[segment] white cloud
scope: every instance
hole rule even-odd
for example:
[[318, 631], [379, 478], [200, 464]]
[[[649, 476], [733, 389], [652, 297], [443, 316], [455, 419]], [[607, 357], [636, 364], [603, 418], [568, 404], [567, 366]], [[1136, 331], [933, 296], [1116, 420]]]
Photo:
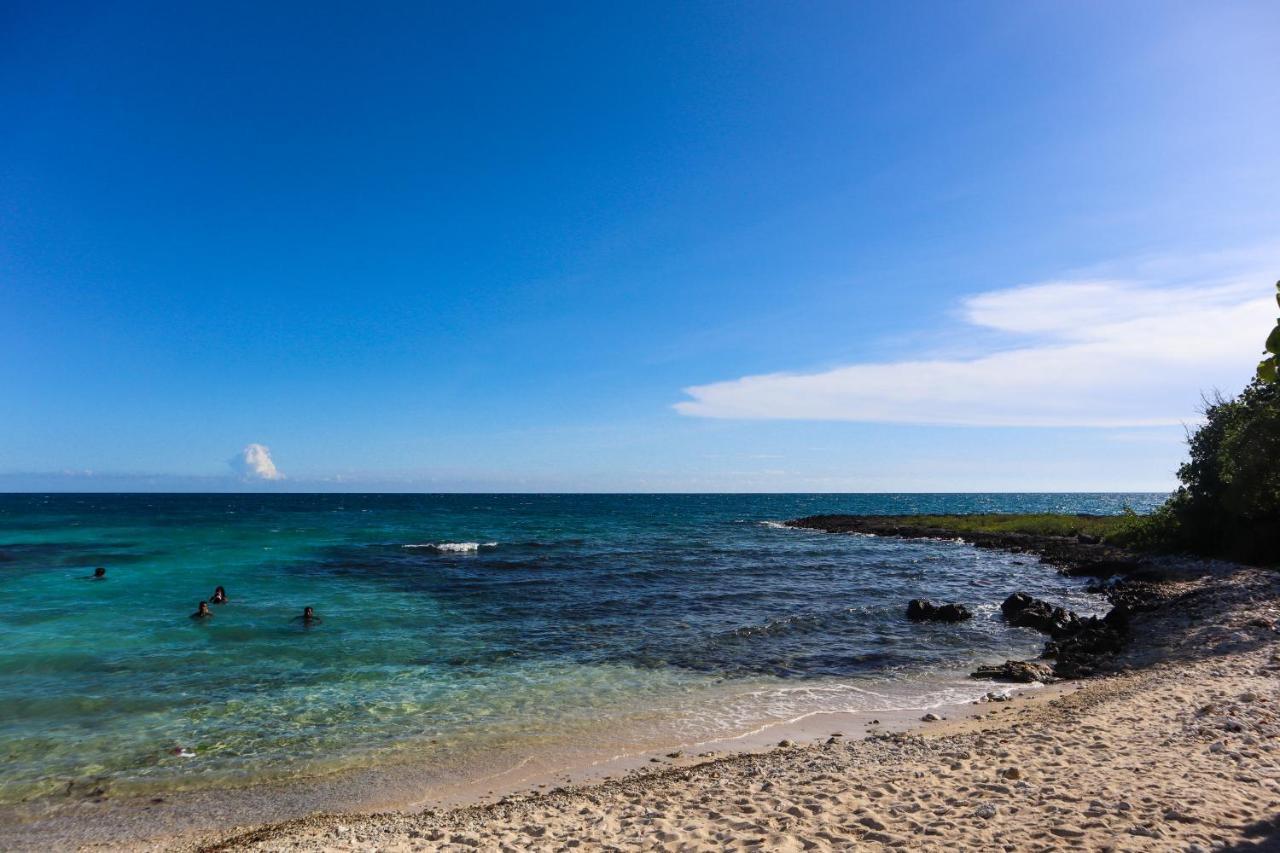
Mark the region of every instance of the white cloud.
[[1000, 333], [1010, 346], [973, 358], [922, 358], [917, 360], [856, 364], [818, 372], [756, 375], [684, 389], [692, 399], [674, 405], [681, 414], [711, 418], [832, 420], [950, 425], [1134, 427], [1183, 423], [1196, 418], [1201, 392], [1219, 388], [1236, 391], [1250, 378], [1275, 311], [1268, 278], [1254, 276], [1239, 281], [1183, 282], [1175, 286], [1122, 278], [1057, 281], [983, 293], [962, 301], [961, 316], [973, 332]]
[[229, 461], [229, 464], [238, 477], [247, 481], [268, 481], [284, 479], [284, 474], [277, 469], [272, 459], [269, 448], [259, 443], [251, 443]]

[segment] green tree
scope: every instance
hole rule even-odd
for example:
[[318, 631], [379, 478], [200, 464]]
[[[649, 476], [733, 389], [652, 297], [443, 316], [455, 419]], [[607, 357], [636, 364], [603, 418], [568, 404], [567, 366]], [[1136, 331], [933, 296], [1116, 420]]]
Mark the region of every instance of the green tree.
[[[1271, 331], [1265, 343], [1266, 356], [1259, 364], [1257, 370], [1257, 377], [1264, 382], [1277, 383], [1280, 372], [1280, 318], [1277, 318], [1277, 324]], [[1280, 306], [1280, 280], [1276, 284], [1277, 291], [1276, 300]]]
[[[1134, 517], [1134, 523], [1116, 539], [1123, 544], [1154, 550], [1182, 551], [1269, 564], [1280, 564], [1280, 382], [1276, 381], [1280, 360], [1280, 318], [1266, 341], [1267, 358], [1259, 365], [1255, 379], [1237, 398], [1226, 398], [1218, 394], [1205, 402], [1205, 423], [1188, 436], [1189, 458], [1177, 471], [1181, 486], [1163, 506], [1147, 517]], [[1280, 281], [1276, 300], [1280, 304]]]
[[1280, 384], [1258, 378], [1235, 399], [1215, 398], [1205, 409], [1206, 422], [1189, 439], [1189, 460], [1177, 471], [1182, 486], [1169, 502], [1169, 510], [1176, 524], [1175, 543], [1190, 551], [1253, 561], [1280, 562]]

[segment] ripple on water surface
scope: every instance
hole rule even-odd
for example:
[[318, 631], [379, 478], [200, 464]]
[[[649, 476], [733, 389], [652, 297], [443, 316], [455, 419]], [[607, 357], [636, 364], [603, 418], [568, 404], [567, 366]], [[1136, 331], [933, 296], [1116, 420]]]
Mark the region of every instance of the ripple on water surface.
[[[0, 797], [8, 800], [64, 790], [69, 780], [103, 777], [119, 791], [206, 785], [315, 772], [380, 760], [429, 758], [460, 773], [487, 754], [547, 749], [556, 745], [711, 739], [817, 711], [926, 706], [960, 696], [974, 686], [946, 677], [979, 661], [1029, 654], [1040, 642], [1035, 634], [1003, 625], [996, 604], [1019, 588], [1087, 612], [1099, 605], [1075, 582], [1026, 558], [957, 544], [828, 535], [782, 528], [777, 521], [818, 512], [1117, 511], [1126, 504], [1149, 509], [1162, 495], [423, 496], [357, 495], [0, 496], [0, 661]], [[961, 625], [914, 625], [901, 618], [905, 600], [918, 596], [968, 603], [978, 616]], [[219, 584], [231, 599], [203, 623], [187, 617]], [[294, 618], [313, 605], [323, 621], [310, 627]], [[106, 581], [86, 580], [95, 564], [109, 567]]]

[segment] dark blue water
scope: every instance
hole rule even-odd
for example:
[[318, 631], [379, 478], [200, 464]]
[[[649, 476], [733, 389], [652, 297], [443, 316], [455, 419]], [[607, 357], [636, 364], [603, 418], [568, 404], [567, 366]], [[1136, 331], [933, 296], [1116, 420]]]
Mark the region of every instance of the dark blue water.
[[[407, 755], [461, 766], [494, 750], [539, 750], [567, 738], [606, 746], [619, 736], [708, 738], [819, 710], [847, 710], [958, 698], [981, 689], [954, 677], [976, 662], [1032, 653], [1040, 639], [1000, 621], [996, 605], [1019, 588], [1085, 609], [1096, 606], [1081, 586], [1027, 558], [946, 542], [911, 542], [781, 529], [777, 521], [819, 512], [865, 513], [1150, 510], [1163, 495], [0, 495], [0, 799], [55, 792], [74, 779], [107, 778], [119, 789], [211, 785], [326, 771]], [[966, 602], [980, 615], [960, 626], [916, 626], [901, 618], [906, 599], [919, 596]], [[231, 599], [203, 623], [187, 617], [221, 583]], [[295, 618], [306, 604], [323, 620], [309, 627]], [[86, 580], [94, 566], [107, 567], [107, 580]]]

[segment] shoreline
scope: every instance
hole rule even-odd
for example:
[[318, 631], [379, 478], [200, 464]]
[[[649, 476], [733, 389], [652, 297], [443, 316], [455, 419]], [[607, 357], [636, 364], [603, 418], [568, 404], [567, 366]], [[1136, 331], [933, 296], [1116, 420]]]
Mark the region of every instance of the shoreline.
[[[635, 769], [687, 763], [716, 754], [767, 749], [781, 740], [802, 741], [829, 732], [810, 733], [808, 726], [847, 728], [849, 736], [906, 729], [928, 710], [947, 717], [958, 709], [938, 703], [950, 696], [971, 699], [1009, 686], [968, 680], [965, 669], [950, 667], [901, 676], [886, 673], [863, 678], [817, 678], [750, 686], [712, 696], [741, 704], [750, 713], [724, 715], [720, 726], [684, 725], [680, 718], [615, 717], [592, 730], [559, 730], [535, 741], [499, 743], [482, 753], [417, 748], [410, 742], [373, 760], [340, 765], [338, 755], [328, 767], [288, 778], [233, 778], [178, 787], [117, 787], [89, 776], [76, 779], [73, 789], [0, 806], [0, 849], [76, 848], [85, 845], [156, 850], [172, 843], [220, 836], [232, 828], [277, 823], [321, 812], [375, 812], [463, 806], [511, 795], [523, 796], [572, 782], [600, 781]], [[1025, 636], [1009, 646], [1017, 654], [1032, 652]], [[871, 719], [881, 720], [882, 727], [866, 728]], [[775, 706], [774, 690], [785, 697]], [[845, 713], [831, 715], [831, 708], [848, 709]], [[668, 757], [673, 752], [683, 753], [675, 762]], [[680, 709], [673, 703], [667, 716]]]
[[[707, 762], [769, 753], [782, 741], [798, 744], [824, 743], [834, 734], [852, 739], [901, 733], [944, 723], [925, 723], [920, 719], [926, 711], [949, 721], [969, 715], [981, 703], [969, 700], [846, 711], [811, 711], [793, 719], [766, 720], [752, 730], [690, 742], [676, 739], [635, 749], [553, 751], [520, 756], [484, 775], [443, 781], [431, 775], [433, 769], [416, 758], [289, 780], [183, 790], [155, 797], [146, 794], [73, 800], [45, 813], [39, 801], [0, 808], [0, 848], [10, 850], [87, 849], [136, 850], [199, 849], [229, 834], [262, 826], [287, 825], [325, 815], [409, 814], [525, 801], [550, 792], [612, 784], [638, 774], [646, 777], [668, 770], [692, 768]], [[1014, 685], [972, 680], [972, 694], [985, 705], [985, 694], [1032, 700], [1058, 693], [1068, 685]], [[949, 677], [935, 684], [952, 685], [956, 680]], [[903, 684], [936, 683], [913, 679]], [[35, 807], [34, 817], [25, 812], [28, 805]]]
[[844, 737], [639, 772], [595, 785], [572, 785], [528, 797], [414, 814], [321, 815], [227, 835], [215, 843], [183, 848], [212, 851], [281, 850], [561, 849], [578, 845], [624, 849], [841, 849], [860, 844], [870, 849], [991, 849], [1075, 845], [1140, 851], [1236, 844], [1235, 850], [1264, 849], [1280, 841], [1280, 577], [1263, 570], [1212, 566], [1195, 579], [1168, 581], [1166, 603], [1136, 616], [1137, 635], [1106, 674], [1081, 683], [1061, 683], [1030, 699], [970, 706], [964, 718], [916, 725], [911, 732]]

